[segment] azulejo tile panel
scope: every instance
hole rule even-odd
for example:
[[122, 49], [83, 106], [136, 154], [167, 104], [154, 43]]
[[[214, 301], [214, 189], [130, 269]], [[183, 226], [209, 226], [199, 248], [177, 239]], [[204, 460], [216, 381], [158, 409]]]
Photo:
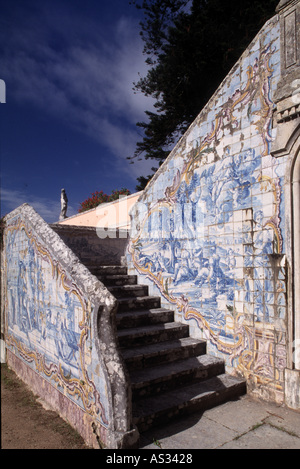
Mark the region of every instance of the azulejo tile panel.
[[[272, 98], [280, 73], [279, 53], [280, 49], [278, 25], [275, 19], [267, 24], [231, 73], [171, 153], [132, 211], [132, 230], [128, 253], [129, 266], [158, 290], [166, 303], [174, 308], [182, 321], [188, 321], [195, 335], [207, 338], [210, 352], [224, 356], [228, 367], [249, 377], [272, 386], [277, 390], [281, 389], [281, 378], [285, 354], [284, 345], [275, 346], [279, 334], [285, 334], [285, 274], [284, 262], [285, 234], [283, 207], [283, 162], [270, 156], [270, 146], [274, 137], [272, 126], [273, 105]], [[266, 353], [262, 352], [261, 341], [255, 338], [262, 333]], [[281, 357], [274, 366], [275, 348]]]
[[6, 323], [6, 346], [18, 357], [61, 393], [70, 399], [103, 428], [108, 427], [108, 401], [105, 383], [101, 371], [95, 372], [96, 363], [101, 369], [97, 359], [93, 363], [94, 345], [91, 324], [92, 307], [87, 298], [61, 265], [50, 253], [47, 246], [20, 215], [9, 220], [5, 230], [5, 255], [4, 270]]

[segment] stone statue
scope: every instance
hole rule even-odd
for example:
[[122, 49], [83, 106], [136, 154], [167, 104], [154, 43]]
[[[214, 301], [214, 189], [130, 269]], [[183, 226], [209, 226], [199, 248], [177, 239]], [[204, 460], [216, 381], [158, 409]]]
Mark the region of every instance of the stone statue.
[[61, 193], [61, 211], [60, 215], [59, 220], [60, 221], [66, 218], [67, 218], [66, 213], [67, 213], [67, 209], [68, 199], [64, 188], [63, 190], [62, 188]]

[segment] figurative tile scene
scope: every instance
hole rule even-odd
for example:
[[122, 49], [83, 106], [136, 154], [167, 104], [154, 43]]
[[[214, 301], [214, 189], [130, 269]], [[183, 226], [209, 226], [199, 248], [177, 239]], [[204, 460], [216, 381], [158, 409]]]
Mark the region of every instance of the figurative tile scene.
[[[47, 243], [43, 242], [26, 221], [19, 215], [9, 221], [5, 233], [5, 272], [7, 323], [6, 346], [35, 372], [83, 410], [85, 414], [91, 416], [104, 428], [108, 426], [107, 409], [107, 394], [101, 371], [98, 357], [93, 355], [95, 351], [91, 327], [92, 308], [80, 289], [61, 265], [56, 261], [47, 248]], [[98, 373], [94, 370], [97, 365]]]
[[[225, 360], [226, 372], [246, 377], [248, 390], [281, 404], [285, 402], [286, 374], [290, 357], [290, 295], [291, 229], [288, 211], [290, 183], [287, 178], [291, 155], [283, 156], [279, 148], [276, 158], [271, 154], [273, 142], [278, 141], [275, 101], [275, 94], [281, 79], [282, 43], [279, 14], [267, 22], [163, 164], [131, 209], [130, 239], [116, 249], [113, 243], [106, 244], [94, 235], [92, 240], [93, 262], [103, 263], [103, 252], [107, 252], [123, 266], [125, 248], [128, 274], [138, 275], [138, 283], [149, 285], [149, 295], [160, 295], [162, 306], [174, 310], [176, 321], [188, 324], [191, 337], [207, 340], [207, 352]], [[3, 305], [1, 313], [5, 319], [5, 344], [8, 357], [39, 385], [42, 394], [47, 389], [49, 401], [57, 397], [56, 408], [64, 410], [68, 418], [75, 416], [72, 424], [94, 442], [116, 447], [134, 437], [131, 426], [131, 392], [119, 353], [112, 316], [117, 309], [117, 300], [96, 277], [82, 264], [80, 259], [89, 260], [90, 247], [78, 229], [71, 236], [67, 227], [52, 229], [33, 210], [23, 206], [6, 216], [1, 264]], [[290, 387], [298, 392], [292, 380]], [[101, 316], [101, 308], [107, 313]]]
[[280, 74], [279, 23], [274, 19], [268, 22], [195, 121], [171, 153], [131, 212], [132, 220], [131, 239], [127, 254], [129, 267], [139, 272], [140, 282], [150, 285], [153, 293], [162, 295], [165, 305], [175, 309], [177, 320], [189, 323], [192, 336], [208, 339], [209, 352], [224, 358], [229, 372], [238, 372], [257, 385], [268, 386], [280, 401], [283, 382], [283, 371], [285, 367], [286, 307], [285, 287], [286, 283], [285, 260], [285, 232], [283, 208], [285, 163], [284, 158], [273, 158], [270, 154], [270, 146], [277, 130], [272, 128], [273, 103], [272, 99]]

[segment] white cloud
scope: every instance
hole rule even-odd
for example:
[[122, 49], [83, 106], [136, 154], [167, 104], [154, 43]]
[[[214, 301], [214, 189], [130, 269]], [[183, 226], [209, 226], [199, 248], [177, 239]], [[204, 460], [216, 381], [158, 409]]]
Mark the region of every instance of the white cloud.
[[[28, 101], [90, 136], [109, 148], [116, 157], [122, 159], [132, 155], [139, 136], [135, 124], [146, 117], [144, 111], [152, 107], [152, 101], [141, 94], [135, 94], [132, 89], [134, 81], [138, 81], [138, 73], [146, 74], [146, 67], [142, 53], [143, 45], [139, 35], [138, 22], [126, 17], [119, 18], [110, 36], [105, 38], [95, 32], [95, 25], [90, 24], [81, 25], [78, 18], [69, 19], [68, 28], [82, 28], [77, 30], [78, 40], [73, 42], [67, 38], [67, 31], [63, 31], [63, 23], [57, 25], [53, 22], [57, 14], [47, 18], [48, 32], [31, 20], [28, 24], [22, 24], [21, 30], [17, 28], [11, 31], [8, 49], [0, 64], [5, 73], [5, 80], [7, 84], [7, 94], [14, 93], [14, 99]], [[54, 47], [51, 42], [56, 35], [61, 39], [60, 47]]]

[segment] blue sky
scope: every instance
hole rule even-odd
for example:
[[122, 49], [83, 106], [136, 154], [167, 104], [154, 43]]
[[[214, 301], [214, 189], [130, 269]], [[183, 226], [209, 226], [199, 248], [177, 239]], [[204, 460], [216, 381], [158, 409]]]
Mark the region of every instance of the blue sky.
[[0, 18], [0, 78], [6, 83], [6, 103], [0, 104], [1, 207], [1, 217], [26, 201], [48, 222], [57, 222], [60, 211], [60, 190], [65, 188], [69, 201], [68, 216], [77, 213], [79, 204], [97, 189], [109, 193], [114, 189], [125, 187], [134, 192], [138, 176], [150, 174], [153, 161], [143, 160], [130, 164], [126, 157], [132, 156], [141, 131], [136, 127], [136, 122], [145, 120], [145, 110], [152, 110], [152, 100], [132, 91], [133, 82], [146, 73], [145, 57], [142, 53], [143, 44], [139, 34], [139, 23], [142, 14], [126, 0], [2, 0]]

